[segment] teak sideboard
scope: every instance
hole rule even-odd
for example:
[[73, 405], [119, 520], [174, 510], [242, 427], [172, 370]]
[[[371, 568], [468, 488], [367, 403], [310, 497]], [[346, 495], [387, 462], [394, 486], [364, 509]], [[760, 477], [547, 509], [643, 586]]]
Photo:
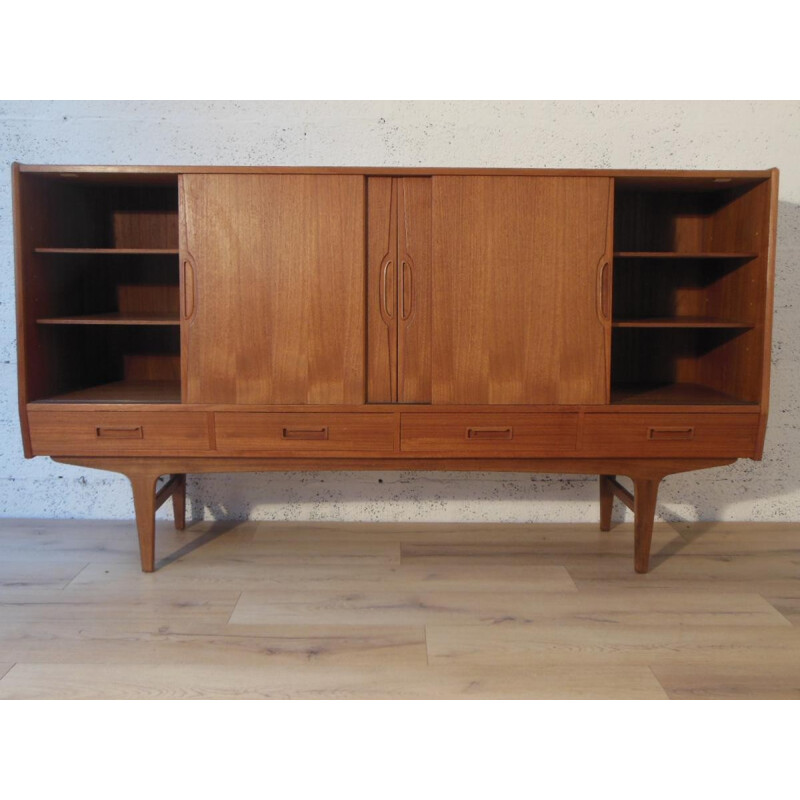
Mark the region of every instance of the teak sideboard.
[[[559, 472], [600, 475], [600, 528], [608, 531], [615, 496], [634, 511], [635, 569], [647, 572], [658, 486], [666, 475], [761, 458], [767, 422], [778, 171], [698, 171], [36, 166], [13, 165], [20, 417], [26, 458], [45, 454], [60, 462], [124, 473], [132, 484], [143, 570], [154, 570], [155, 509], [172, 496], [176, 527], [184, 527], [186, 474], [227, 471], [381, 469]], [[633, 493], [617, 482], [617, 475], [633, 479]]]

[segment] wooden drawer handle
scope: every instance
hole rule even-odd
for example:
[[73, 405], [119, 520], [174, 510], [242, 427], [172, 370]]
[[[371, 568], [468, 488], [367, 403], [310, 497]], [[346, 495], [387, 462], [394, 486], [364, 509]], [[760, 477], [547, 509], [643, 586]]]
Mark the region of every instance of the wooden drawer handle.
[[97, 438], [115, 439], [143, 439], [143, 430], [142, 426], [137, 426], [133, 427], [96, 427], [96, 434]]
[[291, 428], [284, 427], [282, 431], [282, 438], [289, 440], [328, 440], [328, 428], [324, 427], [311, 429]]
[[650, 427], [648, 430], [648, 439], [653, 440], [667, 441], [690, 440], [694, 438], [694, 427]]
[[466, 438], [469, 440], [511, 440], [513, 437], [513, 428], [509, 426], [507, 427], [470, 427], [466, 429]]

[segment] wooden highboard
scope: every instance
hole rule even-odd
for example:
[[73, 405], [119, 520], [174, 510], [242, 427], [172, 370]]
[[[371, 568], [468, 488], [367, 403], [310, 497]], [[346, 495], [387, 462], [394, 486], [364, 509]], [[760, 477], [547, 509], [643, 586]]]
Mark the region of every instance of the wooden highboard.
[[[767, 423], [778, 171], [518, 170], [468, 169], [120, 167], [13, 165], [20, 416], [25, 454], [127, 474], [132, 483], [143, 570], [155, 569], [154, 510], [172, 496], [177, 526], [184, 525], [186, 473], [329, 469], [492, 470], [600, 475], [600, 523], [608, 530], [614, 497], [634, 510], [635, 569], [647, 571], [658, 485], [666, 475], [761, 457]], [[619, 475], [633, 479], [633, 493], [617, 481]]]

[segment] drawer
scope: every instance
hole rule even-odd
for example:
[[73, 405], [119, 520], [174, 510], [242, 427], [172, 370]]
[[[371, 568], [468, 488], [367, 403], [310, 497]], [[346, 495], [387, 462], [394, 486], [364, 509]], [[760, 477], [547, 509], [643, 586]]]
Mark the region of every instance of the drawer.
[[401, 430], [401, 448], [403, 452], [409, 452], [441, 455], [502, 457], [507, 455], [516, 457], [527, 456], [574, 454], [576, 449], [579, 416], [575, 413], [483, 413], [407, 413], [402, 415]]
[[749, 457], [754, 453], [759, 422], [759, 414], [747, 413], [588, 413], [584, 415], [581, 455], [641, 457], [658, 456], [731, 457]]
[[306, 455], [325, 454], [345, 454], [379, 452], [383, 453], [395, 451], [396, 415], [389, 413], [331, 413], [215, 412], [216, 443], [219, 452], [264, 455], [297, 453]]
[[35, 455], [164, 455], [204, 453], [209, 451], [208, 415], [202, 412], [180, 411], [160, 412], [110, 411], [106, 412], [49, 410], [30, 410], [28, 415], [32, 447]]

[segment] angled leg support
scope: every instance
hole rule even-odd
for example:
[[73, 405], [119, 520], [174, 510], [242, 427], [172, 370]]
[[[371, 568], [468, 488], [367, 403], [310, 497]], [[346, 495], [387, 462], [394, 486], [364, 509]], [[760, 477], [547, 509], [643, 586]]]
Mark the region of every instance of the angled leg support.
[[649, 568], [649, 561], [658, 490], [661, 479], [634, 479], [634, 548], [635, 552], [634, 565], [637, 573], [647, 573]]
[[172, 474], [167, 483], [156, 492], [155, 488], [159, 475], [151, 472], [137, 472], [127, 473], [132, 486], [137, 528], [139, 540], [142, 572], [153, 572], [155, 568], [155, 512], [168, 499], [172, 497], [176, 528], [182, 530], [185, 526], [185, 492], [186, 478], [185, 474]]
[[617, 481], [614, 475], [600, 475], [600, 528], [604, 531], [610, 530], [613, 501], [615, 496], [634, 512], [634, 562], [636, 573], [646, 573], [649, 568], [649, 559], [657, 498], [661, 477], [634, 478], [634, 494], [630, 492]]
[[178, 474], [173, 476], [177, 481], [172, 496], [174, 523], [174, 527], [178, 530], [184, 530], [186, 523], [185, 515], [186, 501], [186, 474]]
[[159, 476], [151, 473], [136, 473], [128, 475], [132, 488], [140, 550], [142, 572], [153, 572], [155, 556], [155, 524], [156, 498], [155, 485]]

